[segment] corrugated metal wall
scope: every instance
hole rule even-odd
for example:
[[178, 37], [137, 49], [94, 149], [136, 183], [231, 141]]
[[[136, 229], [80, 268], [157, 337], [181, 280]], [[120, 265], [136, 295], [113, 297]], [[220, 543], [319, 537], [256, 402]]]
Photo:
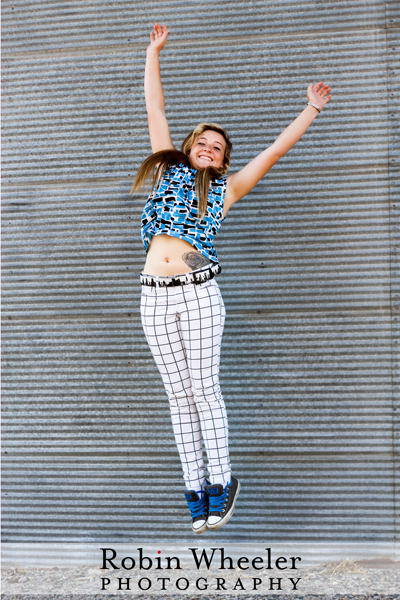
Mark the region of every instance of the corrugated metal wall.
[[149, 31], [155, 21], [165, 22], [172, 33], [162, 56], [162, 74], [172, 138], [178, 144], [199, 121], [209, 119], [225, 125], [234, 143], [232, 173], [268, 145], [305, 108], [307, 84], [323, 79], [332, 86], [333, 99], [300, 141], [247, 197], [233, 207], [215, 244], [224, 272], [217, 278], [228, 310], [221, 359], [221, 385], [228, 409], [232, 463], [243, 487], [233, 521], [217, 533], [204, 534], [201, 541], [394, 541], [399, 534], [400, 490], [399, 250], [399, 6], [395, 0], [353, 0], [329, 2], [265, 1], [101, 1], [3, 0], [3, 539], [7, 542], [192, 540], [166, 395], [140, 326], [138, 275], [146, 260], [140, 237], [140, 217], [144, 199], [128, 199], [132, 178], [140, 162], [150, 153], [143, 90], [144, 63]]

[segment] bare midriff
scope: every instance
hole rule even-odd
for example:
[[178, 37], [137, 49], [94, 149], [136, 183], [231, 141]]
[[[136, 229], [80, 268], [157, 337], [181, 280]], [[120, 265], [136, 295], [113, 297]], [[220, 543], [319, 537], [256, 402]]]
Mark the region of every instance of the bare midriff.
[[152, 237], [147, 254], [147, 259], [143, 271], [148, 274], [156, 276], [169, 276], [187, 273], [205, 266], [211, 262], [193, 247], [190, 243], [185, 240], [164, 234], [160, 234]]

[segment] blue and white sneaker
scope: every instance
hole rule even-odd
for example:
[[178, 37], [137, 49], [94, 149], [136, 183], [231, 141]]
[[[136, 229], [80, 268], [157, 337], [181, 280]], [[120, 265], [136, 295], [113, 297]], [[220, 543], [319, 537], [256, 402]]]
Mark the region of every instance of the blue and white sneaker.
[[214, 484], [206, 485], [204, 488], [208, 496], [209, 502], [207, 525], [209, 529], [218, 529], [228, 522], [233, 514], [237, 497], [241, 487], [239, 482], [233, 475], [230, 482], [224, 487], [220, 484]]
[[206, 493], [204, 490], [197, 492], [190, 490], [185, 493], [185, 497], [187, 501], [189, 509], [191, 513], [192, 517], [192, 531], [198, 534], [204, 532], [207, 528], [208, 506], [208, 498]]

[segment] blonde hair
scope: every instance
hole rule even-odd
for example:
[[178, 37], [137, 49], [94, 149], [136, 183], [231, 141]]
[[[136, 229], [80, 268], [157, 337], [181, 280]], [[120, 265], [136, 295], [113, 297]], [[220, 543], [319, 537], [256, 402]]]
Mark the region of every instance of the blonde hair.
[[229, 139], [227, 132], [221, 127], [214, 123], [200, 123], [185, 139], [182, 144], [181, 151], [173, 150], [164, 150], [154, 153], [145, 160], [139, 168], [134, 181], [129, 195], [133, 195], [135, 191], [139, 191], [144, 185], [146, 181], [152, 179], [152, 188], [159, 182], [164, 171], [174, 164], [182, 163], [191, 168], [189, 157], [191, 149], [199, 136], [206, 130], [211, 130], [219, 133], [224, 137], [225, 143], [225, 148], [223, 162], [222, 166], [218, 169], [212, 166], [206, 167], [197, 171], [195, 179], [195, 190], [199, 202], [197, 218], [201, 220], [206, 215], [209, 189], [211, 179], [217, 179], [222, 177], [227, 173], [230, 163], [232, 144]]

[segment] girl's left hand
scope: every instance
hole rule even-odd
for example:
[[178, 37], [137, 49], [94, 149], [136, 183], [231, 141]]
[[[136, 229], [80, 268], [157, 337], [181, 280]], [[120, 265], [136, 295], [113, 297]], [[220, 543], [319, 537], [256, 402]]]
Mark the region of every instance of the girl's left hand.
[[308, 101], [313, 103], [317, 105], [322, 110], [326, 103], [331, 99], [331, 95], [329, 93], [331, 89], [328, 84], [324, 84], [322, 81], [313, 86], [312, 82], [309, 86], [307, 90], [307, 95]]

